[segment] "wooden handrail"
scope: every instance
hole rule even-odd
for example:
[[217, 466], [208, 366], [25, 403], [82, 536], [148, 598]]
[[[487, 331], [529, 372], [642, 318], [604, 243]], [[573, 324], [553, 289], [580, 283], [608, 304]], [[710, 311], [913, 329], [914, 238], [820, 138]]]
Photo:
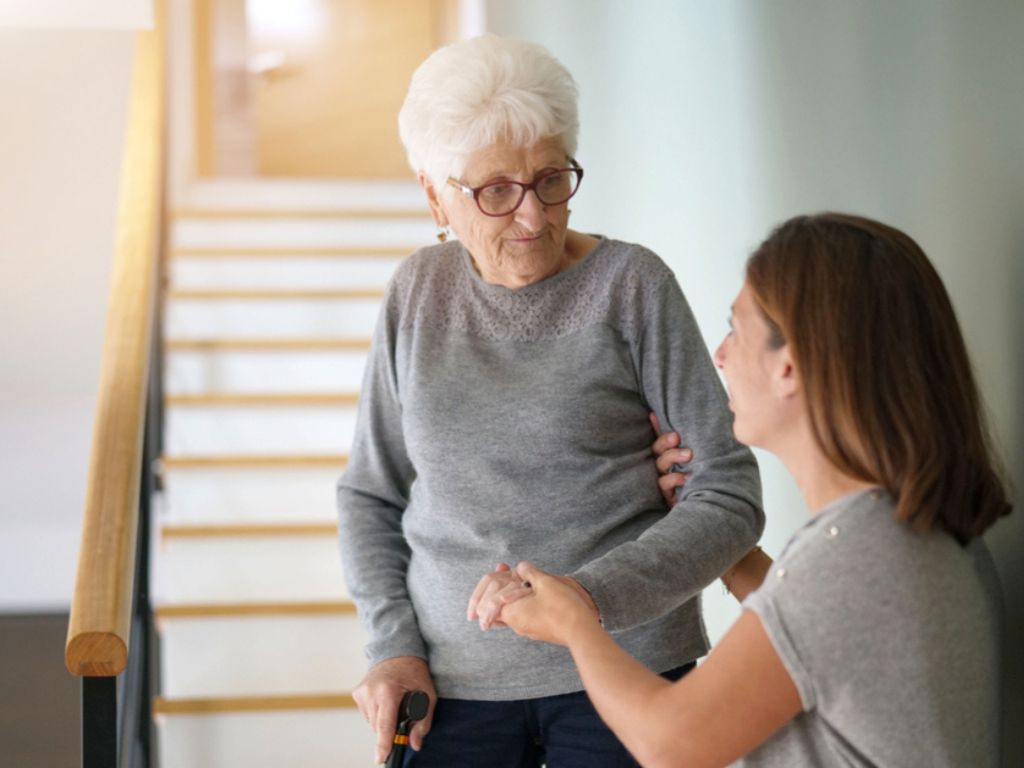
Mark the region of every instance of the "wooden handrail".
[[105, 334], [78, 569], [65, 650], [65, 664], [72, 675], [94, 677], [117, 676], [127, 664], [131, 622], [146, 404], [163, 200], [163, 164], [165, 92], [164, 40], [158, 4], [156, 29], [138, 33], [122, 169], [112, 282]]

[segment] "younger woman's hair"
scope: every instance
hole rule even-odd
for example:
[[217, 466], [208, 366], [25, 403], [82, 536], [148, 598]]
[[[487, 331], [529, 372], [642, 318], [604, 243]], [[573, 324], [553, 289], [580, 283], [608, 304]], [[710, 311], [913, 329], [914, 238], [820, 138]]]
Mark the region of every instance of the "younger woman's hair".
[[558, 138], [569, 158], [576, 154], [578, 133], [577, 86], [569, 71], [546, 49], [537, 43], [514, 40], [490, 34], [444, 46], [431, 54], [415, 71], [398, 119], [399, 131], [412, 171], [425, 173], [438, 190], [444, 190], [447, 177], [460, 177], [471, 154], [496, 142], [505, 141], [515, 146], [529, 146], [544, 138]]
[[897, 501], [897, 517], [919, 531], [941, 526], [964, 544], [1012, 510], [994, 456], [968, 354], [950, 299], [935, 269], [915, 241], [897, 229], [866, 218], [833, 213], [797, 217], [780, 225], [747, 261], [746, 281], [770, 328], [772, 345], [789, 344], [805, 395], [815, 439], [827, 458], [842, 472], [885, 488]]

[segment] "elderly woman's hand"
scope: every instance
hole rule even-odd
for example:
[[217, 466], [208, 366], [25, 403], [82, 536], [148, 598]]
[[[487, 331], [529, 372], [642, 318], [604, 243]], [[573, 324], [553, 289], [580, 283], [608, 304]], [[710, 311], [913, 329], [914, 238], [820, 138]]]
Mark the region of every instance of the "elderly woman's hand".
[[517, 566], [515, 572], [521, 581], [530, 585], [531, 594], [505, 606], [500, 614], [503, 622], [517, 633], [532, 639], [560, 645], [567, 645], [574, 632], [582, 628], [601, 626], [597, 613], [584, 597], [585, 591], [565, 582], [565, 577], [554, 576], [524, 561]]
[[517, 599], [528, 593], [528, 588], [524, 588], [521, 580], [507, 563], [499, 563], [494, 570], [481, 578], [470, 598], [467, 609], [467, 619], [471, 621], [475, 620], [479, 622], [481, 630], [486, 630], [494, 626], [505, 626], [498, 618], [502, 608], [507, 602]]
[[373, 666], [354, 690], [352, 695], [360, 711], [376, 733], [375, 760], [377, 764], [383, 763], [390, 752], [397, 726], [398, 707], [405, 692], [420, 690], [429, 694], [430, 706], [427, 716], [415, 724], [409, 735], [411, 748], [421, 750], [423, 740], [430, 728], [436, 696], [432, 679], [426, 661], [418, 657], [404, 656], [385, 660]]
[[658, 486], [668, 506], [672, 507], [676, 502], [676, 490], [684, 486], [688, 478], [686, 474], [674, 471], [675, 465], [684, 464], [692, 460], [693, 456], [691, 449], [680, 447], [680, 435], [675, 432], [662, 433], [657, 417], [652, 411], [649, 416], [653, 428], [657, 437], [652, 446], [652, 450], [656, 458], [656, 466], [659, 473]]

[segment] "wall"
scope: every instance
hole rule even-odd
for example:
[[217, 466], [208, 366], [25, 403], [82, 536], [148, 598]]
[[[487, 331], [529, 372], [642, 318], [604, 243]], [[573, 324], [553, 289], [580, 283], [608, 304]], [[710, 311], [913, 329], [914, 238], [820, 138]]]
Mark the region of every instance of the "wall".
[[4, 96], [4, 119], [0, 127], [0, 286], [0, 464], [0, 612], [67, 609], [74, 580], [114, 238], [115, 215], [134, 32], [104, 30], [0, 29], [0, 91]]
[[[1024, 487], [1024, 412], [1018, 398], [1024, 387], [1024, 346], [1019, 339], [1024, 291], [1024, 175], [1024, 52], [1024, 6], [1012, 0], [824, 4], [808, 0], [706, 2], [566, 0], [557, 4], [526, 0], [488, 3], [489, 29], [546, 44], [577, 77], [581, 91], [581, 140], [578, 156], [588, 175], [572, 206], [574, 226], [649, 244], [674, 267], [711, 347], [724, 335], [729, 303], [740, 286], [742, 262], [773, 224], [796, 213], [836, 208], [877, 217], [909, 231], [931, 256], [947, 284], [963, 326], [1009, 474], [1018, 491]], [[1024, 510], [1019, 510], [987, 536], [1001, 572], [1008, 613], [1006, 676], [1009, 681], [1007, 764], [1024, 765], [1024, 561]], [[780, 464], [759, 452], [769, 521], [764, 546], [774, 554], [807, 513]], [[718, 637], [738, 612], [715, 586], [705, 596], [709, 632]]]
[[0, 26], [24, 28], [96, 29], [137, 29], [151, 26], [153, 19], [153, 0], [5, 0], [0, 7]]

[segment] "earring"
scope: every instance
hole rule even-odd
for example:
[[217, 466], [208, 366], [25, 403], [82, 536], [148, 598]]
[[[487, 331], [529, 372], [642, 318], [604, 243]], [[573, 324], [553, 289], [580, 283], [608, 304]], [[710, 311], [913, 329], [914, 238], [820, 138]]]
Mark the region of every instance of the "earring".
[[450, 235], [450, 228], [447, 226], [439, 227], [436, 237], [439, 243], [445, 243], [448, 239]]

